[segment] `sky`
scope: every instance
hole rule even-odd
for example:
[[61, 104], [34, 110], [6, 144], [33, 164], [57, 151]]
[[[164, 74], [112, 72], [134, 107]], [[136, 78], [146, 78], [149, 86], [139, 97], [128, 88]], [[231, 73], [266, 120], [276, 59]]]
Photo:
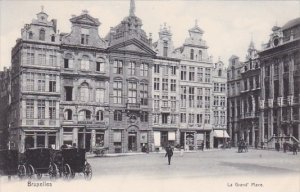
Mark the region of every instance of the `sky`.
[[[154, 43], [158, 38], [158, 33], [161, 25], [165, 23], [170, 27], [173, 35], [172, 37], [175, 47], [181, 46], [189, 35], [187, 31], [195, 25], [195, 20], [198, 20], [198, 26], [205, 31], [203, 37], [209, 47], [208, 51], [213, 57], [213, 61], [217, 62], [220, 58], [227, 66], [229, 58], [233, 55], [239, 56], [241, 61], [245, 60], [246, 53], [252, 38], [257, 49], [261, 51], [261, 44], [267, 42], [271, 33], [271, 28], [275, 25], [282, 26], [290, 20], [295, 18], [300, 17], [300, 1], [238, 1], [234, 1], [182, 0], [135, 0], [136, 14], [143, 22], [143, 28], [147, 34], [152, 33]], [[0, 0], [0, 70], [10, 66], [11, 48], [16, 44], [16, 39], [20, 37], [21, 31], [25, 24], [31, 23], [32, 19], [36, 18], [36, 14], [41, 11], [41, 6], [44, 6], [44, 10], [49, 16], [49, 20], [57, 18], [59, 31], [69, 33], [71, 29], [71, 24], [69, 20], [72, 15], [80, 15], [83, 10], [88, 10], [90, 15], [98, 19], [101, 23], [99, 30], [100, 37], [105, 37], [111, 27], [115, 26], [121, 22], [123, 18], [129, 15], [129, 10], [130, 0], [47, 0], [43, 1], [33, 0]]]

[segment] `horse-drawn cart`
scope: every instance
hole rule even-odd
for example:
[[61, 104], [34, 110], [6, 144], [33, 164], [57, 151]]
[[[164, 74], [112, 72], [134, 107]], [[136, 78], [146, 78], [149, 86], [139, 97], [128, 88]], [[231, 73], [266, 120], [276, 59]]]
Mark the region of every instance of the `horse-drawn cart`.
[[75, 177], [75, 173], [83, 173], [86, 180], [90, 180], [92, 177], [92, 168], [90, 164], [86, 161], [85, 154], [86, 153], [85, 149], [69, 148], [71, 149], [62, 149], [63, 176], [67, 179], [73, 178]]

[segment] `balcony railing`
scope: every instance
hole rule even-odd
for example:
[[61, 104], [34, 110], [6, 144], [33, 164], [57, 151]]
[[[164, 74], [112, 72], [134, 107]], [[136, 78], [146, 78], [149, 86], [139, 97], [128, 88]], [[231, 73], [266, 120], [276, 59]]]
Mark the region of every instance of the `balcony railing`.
[[167, 106], [161, 106], [161, 110], [164, 112], [170, 112], [170, 110], [171, 108]]

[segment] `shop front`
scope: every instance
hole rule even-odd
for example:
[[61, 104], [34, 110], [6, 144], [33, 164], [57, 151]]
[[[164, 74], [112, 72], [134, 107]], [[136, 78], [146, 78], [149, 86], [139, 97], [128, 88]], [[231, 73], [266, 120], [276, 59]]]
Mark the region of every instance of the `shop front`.
[[213, 130], [214, 142], [214, 148], [219, 148], [223, 146], [224, 146], [230, 137], [229, 136], [226, 130], [224, 129], [222, 130]]
[[165, 149], [168, 145], [172, 145], [170, 146], [175, 147], [176, 145], [176, 132], [175, 130], [165, 131], [156, 130], [155, 132], [154, 130], [154, 143], [155, 151], [159, 151]]

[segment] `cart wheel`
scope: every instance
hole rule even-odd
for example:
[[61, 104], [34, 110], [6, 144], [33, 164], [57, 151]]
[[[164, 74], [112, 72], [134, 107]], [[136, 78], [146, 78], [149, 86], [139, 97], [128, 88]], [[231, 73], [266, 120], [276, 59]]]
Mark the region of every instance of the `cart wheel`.
[[63, 177], [66, 179], [70, 179], [71, 178], [71, 174], [72, 174], [70, 166], [67, 164], [65, 164], [63, 168]]
[[48, 173], [51, 180], [55, 180], [57, 178], [59, 173], [57, 165], [54, 163], [50, 165], [49, 168]]
[[23, 165], [19, 165], [18, 168], [18, 176], [20, 179], [24, 179], [26, 176], [26, 167]]
[[92, 168], [90, 164], [88, 163], [86, 163], [86, 164], [83, 171], [84, 175], [84, 178], [87, 180], [91, 180], [92, 176]]
[[32, 165], [30, 165], [29, 164], [28, 169], [27, 173], [28, 171], [28, 177], [31, 178], [32, 178], [35, 173], [35, 171]]

